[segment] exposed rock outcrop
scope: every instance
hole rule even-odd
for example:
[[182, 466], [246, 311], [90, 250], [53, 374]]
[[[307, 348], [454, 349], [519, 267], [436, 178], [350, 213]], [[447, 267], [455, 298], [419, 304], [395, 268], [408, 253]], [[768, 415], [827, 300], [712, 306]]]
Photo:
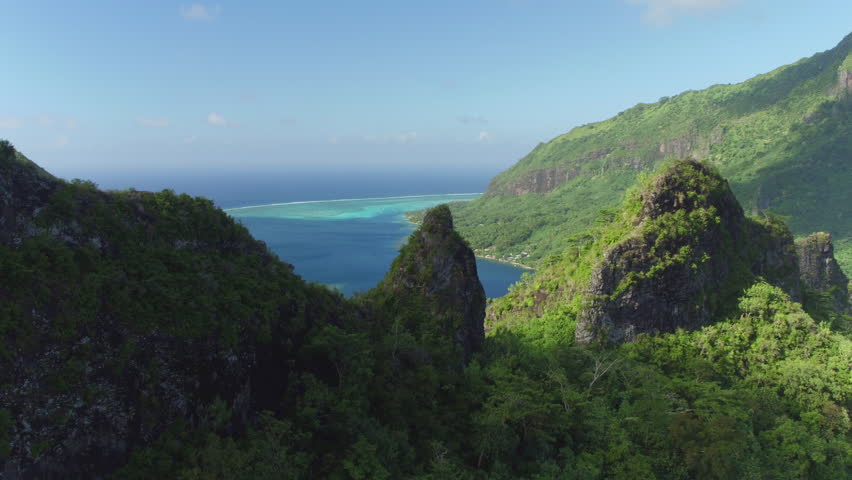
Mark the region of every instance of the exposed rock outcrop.
[[484, 339], [484, 322], [486, 299], [484, 290], [478, 278], [474, 253], [453, 228], [452, 216], [447, 205], [440, 205], [427, 211], [422, 224], [411, 236], [385, 278], [378, 286], [378, 290], [399, 304], [398, 310], [420, 310], [426, 316], [416, 315], [411, 316], [412, 322], [425, 322], [426, 324], [409, 325], [409, 329], [424, 338], [429, 336], [450, 337], [460, 350], [465, 361], [474, 353], [481, 349]]
[[842, 95], [852, 94], [852, 71], [843, 70], [839, 72], [837, 88], [838, 92]]
[[577, 317], [576, 341], [583, 344], [597, 341], [619, 343], [632, 340], [640, 333], [672, 332], [679, 328], [690, 329], [698, 328], [736, 303], [736, 295], [757, 276], [767, 277], [795, 297], [799, 297], [797, 264], [791, 234], [768, 221], [761, 223], [747, 219], [725, 180], [702, 163], [689, 160], [676, 163], [651, 183], [640, 195], [641, 205], [634, 231], [606, 250], [603, 258], [593, 271], [588, 292], [588, 302]]
[[724, 129], [718, 125], [707, 134], [703, 136], [697, 133], [691, 133], [672, 139], [652, 139], [660, 143], [653, 145], [650, 151], [634, 153], [642, 147], [635, 138], [619, 142], [624, 151], [618, 152], [613, 148], [607, 148], [590, 151], [574, 162], [547, 168], [529, 170], [517, 178], [505, 182], [500, 175], [489, 184], [486, 195], [502, 195], [517, 196], [529, 194], [547, 194], [576, 178], [584, 175], [584, 167], [591, 162], [606, 158], [609, 168], [626, 168], [641, 170], [663, 158], [687, 158], [700, 160], [708, 156], [712, 147], [724, 140]]
[[830, 233], [818, 232], [796, 242], [796, 246], [802, 282], [806, 288], [820, 292], [827, 293], [833, 297], [835, 310], [842, 311], [848, 309], [849, 295], [848, 287], [849, 280], [839, 266], [834, 256], [834, 249]]
[[697, 133], [692, 133], [660, 143], [659, 148], [659, 154], [664, 157], [685, 158], [700, 160], [707, 156], [713, 146], [722, 142], [724, 138], [724, 129], [717, 125], [705, 138]]
[[580, 169], [577, 167], [570, 169], [559, 167], [558, 168], [542, 169], [533, 170], [526, 173], [520, 178], [512, 181], [504, 185], [500, 185], [492, 181], [488, 189], [488, 194], [521, 195], [532, 193], [536, 193], [541, 194], [550, 192], [579, 174]]

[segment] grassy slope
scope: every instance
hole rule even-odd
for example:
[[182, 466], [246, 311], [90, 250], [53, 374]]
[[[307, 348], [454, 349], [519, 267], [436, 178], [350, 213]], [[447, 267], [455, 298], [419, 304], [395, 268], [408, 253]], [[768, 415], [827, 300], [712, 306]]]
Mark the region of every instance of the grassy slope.
[[[508, 258], [526, 251], [530, 256], [518, 259], [533, 264], [550, 254], [561, 252], [567, 237], [590, 228], [601, 209], [615, 207], [641, 171], [652, 169], [660, 162], [689, 145], [689, 155], [709, 160], [730, 180], [733, 190], [748, 212], [757, 206], [786, 217], [796, 236], [824, 229], [835, 234], [839, 259], [845, 268], [852, 269], [852, 169], [852, 107], [847, 96], [837, 97], [838, 72], [852, 65], [852, 36], [848, 36], [835, 48], [736, 85], [716, 85], [702, 91], [689, 91], [653, 104], [640, 104], [602, 122], [584, 125], [535, 148], [529, 155], [493, 180], [487, 196], [472, 202], [453, 205], [457, 227], [476, 249], [488, 249], [499, 257]], [[533, 170], [566, 169], [579, 174], [550, 193], [516, 196], [507, 193]], [[667, 153], [660, 153], [664, 143]]]

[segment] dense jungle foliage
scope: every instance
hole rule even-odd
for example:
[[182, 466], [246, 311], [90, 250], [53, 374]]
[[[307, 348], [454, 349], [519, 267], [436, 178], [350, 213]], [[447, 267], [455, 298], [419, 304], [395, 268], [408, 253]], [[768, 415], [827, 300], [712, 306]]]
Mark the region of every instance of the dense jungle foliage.
[[[815, 291], [804, 309], [779, 288], [757, 277], [736, 295], [726, 314], [702, 329], [640, 338], [621, 345], [579, 346], [573, 342], [578, 302], [555, 303], [540, 315], [518, 316], [492, 326], [481, 348], [462, 366], [453, 328], [434, 320], [425, 306], [436, 300], [416, 291], [380, 288], [349, 301], [321, 286], [306, 284], [234, 221], [206, 200], [172, 193], [102, 192], [89, 183], [55, 181], [3, 142], [0, 160], [3, 174], [17, 179], [3, 201], [25, 198], [14, 217], [4, 212], [4, 229], [19, 235], [0, 247], [0, 460], [35, 468], [58, 458], [63, 478], [290, 479], [315, 478], [342, 479], [755, 479], [852, 478], [852, 344], [848, 319]], [[638, 206], [630, 195], [623, 209], [604, 212], [599, 227], [564, 244], [562, 253], [490, 308], [516, 312], [535, 305], [539, 283], [588, 278], [590, 258], [628, 229], [615, 219], [635, 214]], [[425, 241], [416, 231], [393, 268], [428, 283], [434, 259], [417, 254]], [[442, 251], [461, 251], [465, 242], [452, 232], [439, 238]], [[689, 233], [697, 225], [674, 215], [661, 228]], [[44, 185], [45, 197], [27, 195], [19, 185]], [[122, 442], [130, 447], [129, 456], [103, 456]]]
[[386, 367], [393, 347], [389, 340], [372, 346], [356, 335], [335, 344], [350, 357], [350, 385], [332, 385], [315, 378], [291, 420], [262, 414], [245, 434], [235, 438], [215, 429], [171, 434], [137, 454], [117, 478], [278, 478], [557, 479], [634, 478], [705, 479], [751, 478], [756, 479], [849, 478], [852, 465], [849, 411], [850, 404], [852, 340], [815, 321], [775, 287], [759, 282], [744, 293], [735, 316], [702, 330], [647, 338], [612, 350], [592, 350], [553, 340], [535, 328], [522, 333], [501, 329], [487, 339], [485, 352], [462, 372], [442, 372], [422, 365], [390, 375]]
[[731, 183], [734, 192], [747, 212], [764, 211], [784, 217], [796, 237], [819, 231], [831, 232], [837, 245], [838, 259], [847, 271], [852, 269], [852, 142], [852, 67], [852, 34], [834, 48], [735, 85], [715, 85], [701, 91], [689, 91], [648, 104], [639, 104], [605, 121], [586, 124], [537, 147], [515, 165], [493, 179], [484, 197], [471, 202], [452, 204], [458, 230], [479, 253], [536, 266], [548, 255], [560, 253], [565, 239], [592, 228], [600, 209], [616, 207], [625, 192], [643, 171], [652, 171], [667, 158], [691, 157], [713, 163]]

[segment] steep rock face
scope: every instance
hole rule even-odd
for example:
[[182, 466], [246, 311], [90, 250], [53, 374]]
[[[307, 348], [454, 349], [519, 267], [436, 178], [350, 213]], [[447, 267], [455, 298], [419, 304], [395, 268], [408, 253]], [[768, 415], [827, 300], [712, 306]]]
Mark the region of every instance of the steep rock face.
[[659, 147], [659, 152], [661, 157], [688, 158], [700, 160], [706, 157], [709, 153], [712, 146], [721, 143], [724, 137], [722, 128], [717, 125], [705, 138], [697, 133], [692, 133], [661, 143]]
[[699, 327], [735, 303], [736, 294], [758, 275], [770, 278], [794, 296], [798, 296], [798, 271], [792, 238], [788, 232], [746, 219], [726, 181], [703, 164], [695, 161], [679, 161], [654, 180], [640, 195], [641, 204], [634, 231], [606, 251], [603, 258], [592, 273], [586, 306], [579, 312], [575, 337], [580, 344], [598, 341], [617, 343], [633, 340], [638, 333], [672, 332], [679, 328], [692, 329]]
[[852, 72], [844, 70], [839, 73], [838, 84], [838, 89], [841, 94], [847, 94], [852, 93]]
[[340, 297], [322, 288], [308, 286], [243, 228], [208, 201], [169, 193], [101, 192], [89, 184], [58, 181], [4, 144], [0, 164], [0, 273], [0, 418], [10, 419], [0, 432], [0, 477], [4, 480], [38, 478], [104, 478], [126, 462], [132, 449], [149, 444], [170, 429], [205, 425], [215, 404], [229, 409], [235, 430], [255, 411], [284, 409], [291, 368], [310, 369], [313, 365], [300, 365], [298, 350], [316, 324], [341, 324], [350, 312]]
[[441, 205], [427, 211], [422, 224], [411, 236], [385, 278], [378, 286], [378, 290], [391, 297], [396, 302], [401, 302], [400, 309], [422, 310], [426, 317], [413, 316], [415, 322], [426, 322], [426, 325], [408, 325], [423, 338], [436, 335], [451, 338], [460, 350], [465, 362], [474, 353], [481, 349], [484, 339], [484, 320], [486, 299], [484, 290], [478, 278], [474, 253], [453, 228], [452, 216], [447, 205]]
[[[847, 96], [852, 93], [852, 53], [849, 53], [841, 64], [838, 70], [838, 74], [837, 83], [834, 89], [834, 93], [839, 96]], [[846, 43], [852, 49], [852, 33], [840, 44]]]
[[503, 194], [514, 195], [524, 195], [530, 193], [548, 193], [571, 178], [577, 173], [578, 169], [573, 172], [569, 172], [564, 168], [554, 168], [552, 169], [541, 169], [528, 172], [521, 178], [510, 184], [501, 186], [496, 184], [490, 185], [487, 194], [492, 195], [497, 194], [497, 190]]
[[547, 194], [583, 174], [583, 168], [590, 163], [605, 159], [608, 167], [640, 170], [663, 158], [684, 158], [700, 160], [708, 155], [712, 146], [721, 143], [724, 137], [722, 128], [718, 126], [703, 136], [695, 132], [661, 142], [657, 148], [648, 152], [644, 156], [631, 153], [638, 148], [635, 142], [626, 141], [619, 145], [624, 149], [617, 152], [615, 148], [606, 148], [589, 152], [577, 161], [569, 165], [561, 165], [550, 168], [530, 170], [519, 177], [506, 182], [499, 176], [490, 182], [485, 196], [505, 195], [512, 196], [519, 196], [532, 193], [539, 194]]
[[829, 293], [835, 300], [834, 309], [841, 312], [848, 307], [849, 295], [848, 288], [849, 280], [843, 272], [834, 257], [834, 249], [830, 233], [818, 232], [796, 242], [796, 247], [803, 285], [807, 288], [821, 292]]
[[514, 179], [506, 183], [501, 181], [501, 176], [496, 177], [490, 182], [486, 192], [485, 196], [502, 195], [519, 196], [531, 193], [540, 194], [546, 194], [575, 178], [582, 173], [582, 166], [590, 162], [606, 158], [613, 152], [612, 147], [589, 152], [574, 165], [564, 165], [548, 168], [532, 170], [523, 174], [520, 178]]

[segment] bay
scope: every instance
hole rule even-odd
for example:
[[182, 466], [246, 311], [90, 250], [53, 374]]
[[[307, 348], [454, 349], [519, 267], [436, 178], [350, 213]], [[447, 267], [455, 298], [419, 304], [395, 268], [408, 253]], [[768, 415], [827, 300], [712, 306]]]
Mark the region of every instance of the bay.
[[[281, 203], [225, 209], [248, 229], [254, 237], [265, 242], [269, 248], [283, 260], [294, 265], [296, 272], [306, 280], [325, 284], [349, 296], [371, 289], [384, 277], [399, 250], [416, 227], [408, 222], [403, 213], [454, 201], [467, 201], [476, 198], [480, 194], [451, 194], [447, 195], [428, 195]], [[510, 285], [518, 281], [525, 270], [515, 266], [483, 259], [477, 259], [478, 275], [488, 297], [492, 298], [505, 295]]]

